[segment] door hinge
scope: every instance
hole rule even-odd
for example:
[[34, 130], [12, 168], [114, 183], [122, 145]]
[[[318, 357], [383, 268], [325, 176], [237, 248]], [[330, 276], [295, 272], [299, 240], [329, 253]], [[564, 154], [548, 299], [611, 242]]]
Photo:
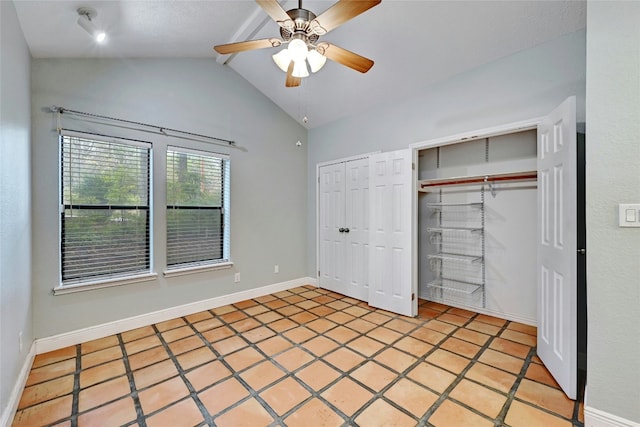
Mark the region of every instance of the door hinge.
[[412, 165], [412, 170], [415, 170], [415, 163], [412, 162], [411, 167]]
[[415, 293], [412, 293], [411, 298], [412, 301], [416, 300], [415, 299]]
[[318, 270], [318, 277], [320, 277], [320, 270]]
[[318, 175], [317, 179], [318, 185], [320, 182], [320, 178]]

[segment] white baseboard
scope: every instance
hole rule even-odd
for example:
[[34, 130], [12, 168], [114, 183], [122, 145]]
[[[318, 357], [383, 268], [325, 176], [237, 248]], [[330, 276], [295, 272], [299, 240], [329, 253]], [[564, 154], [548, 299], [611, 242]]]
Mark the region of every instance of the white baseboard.
[[258, 297], [308, 284], [316, 285], [316, 279], [307, 277], [292, 280], [212, 298], [169, 308], [132, 317], [89, 327], [53, 336], [36, 339], [35, 344], [35, 353], [39, 354], [55, 350], [134, 329], [153, 324], [241, 301]]
[[640, 427], [640, 423], [639, 423], [624, 419], [615, 415], [599, 410], [585, 405], [584, 410], [584, 427]]
[[25, 359], [19, 375], [9, 396], [7, 405], [1, 415], [0, 422], [0, 427], [7, 427], [11, 426], [24, 388], [26, 384], [36, 353], [36, 347], [35, 342], [33, 342]]

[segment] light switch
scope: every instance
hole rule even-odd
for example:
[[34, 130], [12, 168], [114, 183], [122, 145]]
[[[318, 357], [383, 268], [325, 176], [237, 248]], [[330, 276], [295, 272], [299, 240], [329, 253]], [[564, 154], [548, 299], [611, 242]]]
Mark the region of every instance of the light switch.
[[619, 227], [640, 227], [640, 204], [619, 204]]

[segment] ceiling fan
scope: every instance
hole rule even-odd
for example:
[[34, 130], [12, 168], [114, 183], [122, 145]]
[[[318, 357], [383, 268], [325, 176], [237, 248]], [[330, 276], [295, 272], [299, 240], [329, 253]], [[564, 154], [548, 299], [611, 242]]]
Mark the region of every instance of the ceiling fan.
[[375, 63], [369, 59], [335, 45], [328, 42], [318, 42], [319, 38], [339, 26], [379, 4], [382, 0], [340, 0], [317, 17], [313, 12], [302, 8], [302, 0], [298, 1], [298, 8], [285, 11], [276, 0], [255, 0], [280, 27], [280, 38], [269, 38], [218, 45], [214, 47], [215, 51], [223, 55], [232, 54], [250, 50], [278, 47], [284, 44], [289, 44], [287, 48], [274, 55], [273, 59], [280, 68], [287, 73], [285, 87], [295, 87], [300, 85], [302, 78], [308, 76], [307, 62], [312, 72], [318, 71], [324, 64], [327, 58], [365, 74]]

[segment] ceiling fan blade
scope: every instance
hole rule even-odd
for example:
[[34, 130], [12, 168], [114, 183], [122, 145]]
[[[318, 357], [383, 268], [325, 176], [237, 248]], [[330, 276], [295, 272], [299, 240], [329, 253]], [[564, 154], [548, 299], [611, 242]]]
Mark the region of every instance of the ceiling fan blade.
[[294, 29], [294, 23], [290, 16], [286, 12], [280, 5], [277, 0], [255, 0], [267, 13], [276, 23], [282, 27], [292, 30]]
[[318, 35], [323, 35], [362, 13], [379, 4], [382, 0], [340, 0], [313, 20], [310, 24], [310, 30]]
[[316, 45], [317, 52], [332, 60], [362, 73], [366, 73], [373, 65], [374, 61], [342, 48], [327, 42], [323, 42]]
[[274, 47], [278, 47], [282, 44], [282, 40], [275, 38], [270, 38], [266, 39], [262, 39], [239, 42], [214, 46], [214, 50], [220, 54], [224, 55], [236, 53], [251, 50]]
[[294, 61], [291, 61], [289, 64], [286, 77], [285, 86], [288, 87], [295, 87], [300, 86], [302, 78], [298, 77], [295, 77], [292, 75], [294, 67]]

